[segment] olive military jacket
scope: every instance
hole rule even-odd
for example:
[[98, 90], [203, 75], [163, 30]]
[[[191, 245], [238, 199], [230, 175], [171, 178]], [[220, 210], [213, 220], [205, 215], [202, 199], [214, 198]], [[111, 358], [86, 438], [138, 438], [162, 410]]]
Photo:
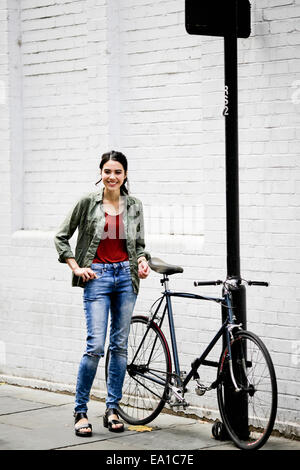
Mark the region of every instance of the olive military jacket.
[[[80, 267], [90, 267], [94, 258], [104, 230], [105, 222], [105, 213], [103, 209], [103, 191], [86, 194], [80, 199], [64, 220], [54, 238], [54, 242], [59, 256], [58, 261], [62, 263], [66, 263], [66, 258], [75, 258]], [[129, 261], [132, 281], [134, 292], [138, 294], [140, 281], [138, 275], [138, 258], [145, 256], [147, 260], [151, 257], [145, 250], [143, 207], [141, 201], [135, 197], [128, 195], [122, 195], [125, 199], [123, 215], [124, 230]], [[83, 282], [82, 278], [77, 276], [73, 272], [72, 279], [72, 286], [84, 287], [87, 284]], [[74, 257], [69, 241], [77, 228], [78, 230], [77, 240]]]

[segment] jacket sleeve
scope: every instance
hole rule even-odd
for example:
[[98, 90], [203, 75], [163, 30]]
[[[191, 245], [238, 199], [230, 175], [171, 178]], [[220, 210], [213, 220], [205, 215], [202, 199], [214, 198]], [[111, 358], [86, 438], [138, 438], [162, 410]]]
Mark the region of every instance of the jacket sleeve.
[[57, 252], [59, 256], [58, 261], [62, 263], [66, 263], [66, 258], [75, 258], [70, 245], [69, 240], [74, 233], [80, 222], [81, 215], [82, 211], [82, 198], [72, 209], [67, 216], [63, 222], [60, 226], [59, 229], [54, 238], [54, 242]]
[[140, 203], [139, 214], [139, 229], [137, 230], [136, 247], [136, 251], [137, 259], [138, 259], [143, 256], [145, 256], [147, 260], [151, 257], [149, 253], [145, 251], [145, 247], [144, 226], [144, 222], [143, 207], [142, 203]]

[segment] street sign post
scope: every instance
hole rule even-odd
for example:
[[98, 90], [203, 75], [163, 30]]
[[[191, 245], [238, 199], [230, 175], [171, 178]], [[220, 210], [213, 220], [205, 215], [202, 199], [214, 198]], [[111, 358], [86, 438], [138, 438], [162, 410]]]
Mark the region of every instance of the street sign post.
[[[217, 36], [224, 36], [224, 51], [225, 83], [224, 89], [225, 99], [225, 105], [223, 113], [225, 121], [226, 212], [227, 256], [227, 278], [240, 279], [240, 244], [239, 221], [239, 165], [238, 142], [238, 88], [237, 43], [238, 37], [247, 38], [250, 34], [250, 4], [248, 0], [212, 0], [208, 2], [200, 0], [186, 0], [186, 29], [189, 34]], [[232, 414], [231, 422], [235, 422], [235, 430], [242, 436], [248, 432], [248, 404], [247, 397], [241, 397], [238, 393], [229, 391], [225, 395], [225, 406], [228, 407], [228, 411], [240, 409], [239, 413]], [[246, 294], [244, 286], [240, 286], [232, 292], [234, 312], [237, 319], [237, 323], [241, 323], [243, 328], [246, 329]], [[223, 322], [227, 312], [223, 311]]]

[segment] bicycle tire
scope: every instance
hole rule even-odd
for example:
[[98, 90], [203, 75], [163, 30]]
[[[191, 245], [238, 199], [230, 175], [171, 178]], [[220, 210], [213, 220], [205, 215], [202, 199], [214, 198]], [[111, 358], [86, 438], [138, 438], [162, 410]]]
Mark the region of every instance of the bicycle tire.
[[[121, 417], [129, 424], [142, 425], [147, 424], [157, 417], [163, 408], [166, 402], [169, 388], [168, 385], [171, 379], [171, 374], [172, 368], [170, 351], [165, 337], [159, 327], [155, 322], [149, 322], [149, 318], [142, 316], [134, 316], [131, 321], [131, 325], [128, 340], [128, 351], [127, 368], [124, 381], [122, 398], [119, 404], [118, 410]], [[107, 381], [108, 374], [109, 358], [109, 349], [106, 357], [105, 376]], [[162, 385], [157, 384], [150, 379], [160, 379]], [[134, 362], [132, 361], [137, 352]], [[147, 333], [144, 339], [142, 343], [145, 333]]]
[[[239, 331], [231, 342], [232, 363], [235, 379], [240, 391], [236, 392], [230, 376], [228, 354], [227, 347], [221, 356], [218, 373], [221, 374], [217, 392], [219, 408], [222, 420], [230, 437], [237, 447], [244, 450], [258, 449], [266, 443], [273, 429], [277, 410], [277, 385], [274, 367], [269, 353], [263, 342], [254, 334], [248, 331]], [[242, 365], [246, 359], [246, 368]], [[235, 410], [235, 406], [239, 406], [239, 411]]]

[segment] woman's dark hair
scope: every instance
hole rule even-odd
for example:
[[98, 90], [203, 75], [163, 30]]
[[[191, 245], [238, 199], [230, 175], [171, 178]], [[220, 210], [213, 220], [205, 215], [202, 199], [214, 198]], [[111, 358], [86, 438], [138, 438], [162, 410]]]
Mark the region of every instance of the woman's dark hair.
[[[101, 160], [99, 166], [99, 167], [101, 171], [103, 167], [105, 163], [106, 163], [110, 160], [116, 161], [120, 163], [123, 166], [125, 173], [127, 172], [128, 164], [126, 156], [122, 153], [117, 151], [112, 150], [112, 151], [104, 153], [101, 158]], [[120, 192], [124, 194], [129, 194], [129, 183], [127, 177], [125, 177], [124, 181], [120, 188]], [[101, 182], [102, 178], [96, 183], [95, 182], [96, 186], [99, 182]], [[126, 184], [127, 182], [127, 186], [126, 188]]]

